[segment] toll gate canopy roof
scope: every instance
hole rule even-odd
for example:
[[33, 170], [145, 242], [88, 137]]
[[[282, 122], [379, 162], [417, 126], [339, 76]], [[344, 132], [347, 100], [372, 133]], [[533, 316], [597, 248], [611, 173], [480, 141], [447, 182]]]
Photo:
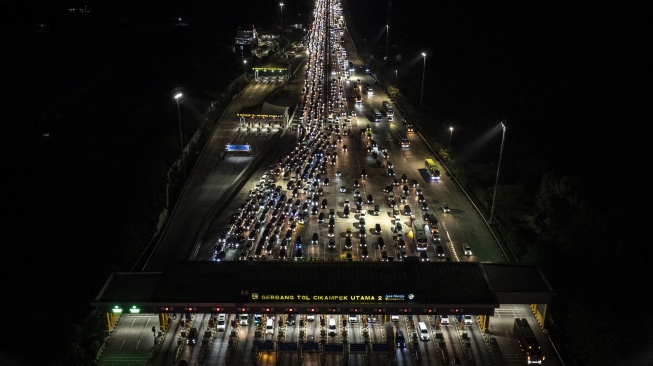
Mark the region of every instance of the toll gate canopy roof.
[[166, 272], [119, 272], [112, 274], [92, 304], [108, 312], [115, 308], [137, 307], [143, 312], [178, 312], [185, 311], [208, 312], [263, 312], [370, 313], [455, 314], [460, 312], [491, 315], [501, 303], [548, 304], [555, 294], [537, 266], [533, 265], [465, 262], [375, 262], [317, 261], [186, 261], [172, 263]]

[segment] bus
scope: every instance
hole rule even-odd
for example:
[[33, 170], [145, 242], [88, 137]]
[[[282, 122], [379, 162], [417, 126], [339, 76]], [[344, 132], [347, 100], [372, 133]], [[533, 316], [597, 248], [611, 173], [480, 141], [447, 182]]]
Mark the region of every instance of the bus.
[[424, 229], [424, 225], [421, 221], [417, 220], [413, 222], [413, 239], [417, 250], [427, 250], [427, 239], [426, 234]]
[[409, 147], [410, 143], [406, 135], [407, 134], [402, 131], [398, 131], [397, 134], [399, 140], [399, 144], [403, 147]]
[[355, 91], [354, 89], [354, 98], [356, 103], [362, 103], [362, 97], [360, 91], [359, 92], [357, 88]]
[[366, 82], [363, 87], [367, 94], [368, 95], [373, 95], [373, 88], [371, 84]]
[[393, 116], [393, 108], [389, 101], [383, 101], [382, 106], [382, 108], [384, 112], [389, 119]]
[[371, 113], [373, 118], [375, 122], [381, 122], [382, 120], [382, 115], [380, 111], [376, 108], [372, 108], [372, 109]]
[[430, 180], [440, 180], [440, 172], [437, 165], [434, 161], [433, 159], [425, 159], [425, 167], [430, 178]]
[[544, 358], [542, 355], [541, 349], [537, 340], [530, 326], [525, 318], [516, 318], [514, 322], [513, 330], [526, 357], [527, 364], [542, 364]]

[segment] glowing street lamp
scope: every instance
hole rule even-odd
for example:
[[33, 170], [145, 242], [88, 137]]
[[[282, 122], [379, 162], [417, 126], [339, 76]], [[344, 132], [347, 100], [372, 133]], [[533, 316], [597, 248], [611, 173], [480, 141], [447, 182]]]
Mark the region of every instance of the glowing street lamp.
[[178, 112], [179, 130], [180, 138], [181, 156], [182, 168], [184, 179], [185, 180], [186, 179], [185, 166], [184, 156], [183, 149], [183, 141], [181, 123], [180, 111], [179, 104], [179, 99], [182, 97], [183, 93], [179, 93], [174, 96], [175, 101], [176, 100]]
[[507, 127], [506, 126], [503, 122], [501, 122], [502, 132], [502, 138], [501, 143], [499, 160], [498, 164], [494, 190], [492, 204], [491, 208], [490, 221], [489, 219], [490, 224], [494, 223], [494, 211], [497, 189], [498, 184], [502, 157], [504, 144]]
[[452, 126], [448, 129], [450, 129], [450, 135], [449, 144], [449, 148], [451, 147], [451, 143], [452, 135], [454, 128]]
[[423, 66], [422, 84], [421, 86], [420, 105], [420, 111], [422, 111], [423, 101], [423, 95], [425, 75], [426, 56], [426, 53], [424, 52], [421, 53], [424, 61]]
[[278, 5], [280, 5], [281, 13], [281, 25], [283, 28], [283, 9], [284, 3], [282, 2]]

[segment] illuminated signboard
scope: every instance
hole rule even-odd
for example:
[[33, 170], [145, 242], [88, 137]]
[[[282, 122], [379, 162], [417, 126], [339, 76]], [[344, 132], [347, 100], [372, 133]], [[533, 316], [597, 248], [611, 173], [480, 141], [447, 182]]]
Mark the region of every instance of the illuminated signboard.
[[415, 300], [413, 294], [406, 295], [402, 294], [386, 294], [382, 295], [366, 294], [334, 295], [299, 294], [270, 294], [252, 293], [251, 296], [252, 300], [259, 301], [307, 301], [311, 302], [334, 301], [346, 301], [344, 302], [357, 301], [383, 302]]
[[226, 150], [229, 151], [249, 151], [251, 150], [250, 145], [239, 145], [227, 144], [226, 146]]

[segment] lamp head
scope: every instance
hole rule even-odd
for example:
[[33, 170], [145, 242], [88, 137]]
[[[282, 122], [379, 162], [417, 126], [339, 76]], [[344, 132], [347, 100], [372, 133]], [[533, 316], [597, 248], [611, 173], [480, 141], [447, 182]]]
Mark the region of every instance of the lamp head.
[[175, 99], [177, 100], [182, 97], [183, 94], [181, 93], [179, 93], [175, 95], [174, 98]]

